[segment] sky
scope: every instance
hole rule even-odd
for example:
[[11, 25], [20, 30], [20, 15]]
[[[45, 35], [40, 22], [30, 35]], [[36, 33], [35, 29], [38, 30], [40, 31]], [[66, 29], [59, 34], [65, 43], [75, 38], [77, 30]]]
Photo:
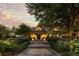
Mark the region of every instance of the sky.
[[34, 20], [36, 20], [34, 16], [30, 15], [27, 10], [27, 8], [26, 8], [24, 3], [0, 3], [0, 24], [4, 25], [11, 28], [12, 27], [14, 26], [17, 27], [22, 23], [24, 23], [32, 27], [34, 27], [39, 23]]

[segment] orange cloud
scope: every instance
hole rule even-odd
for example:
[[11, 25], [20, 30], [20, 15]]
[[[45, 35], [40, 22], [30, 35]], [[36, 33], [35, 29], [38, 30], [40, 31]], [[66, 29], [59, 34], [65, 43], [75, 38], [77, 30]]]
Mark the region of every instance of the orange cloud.
[[2, 13], [5, 19], [8, 20], [12, 19], [12, 16], [10, 12], [8, 11], [2, 11]]

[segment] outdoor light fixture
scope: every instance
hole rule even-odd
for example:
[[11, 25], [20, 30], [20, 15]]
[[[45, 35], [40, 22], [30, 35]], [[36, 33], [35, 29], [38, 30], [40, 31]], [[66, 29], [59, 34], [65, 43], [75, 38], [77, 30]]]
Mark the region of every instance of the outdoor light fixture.
[[36, 40], [37, 38], [36, 34], [31, 34], [31, 37], [32, 41]]
[[45, 42], [47, 35], [46, 34], [42, 34], [41, 36], [41, 40], [44, 40]]

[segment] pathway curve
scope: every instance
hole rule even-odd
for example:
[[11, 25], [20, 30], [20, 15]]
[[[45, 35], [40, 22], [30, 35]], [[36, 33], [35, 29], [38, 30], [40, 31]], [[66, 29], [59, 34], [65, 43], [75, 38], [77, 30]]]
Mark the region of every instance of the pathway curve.
[[31, 43], [26, 50], [19, 54], [18, 56], [55, 56], [59, 55], [57, 52], [52, 49], [51, 48], [47, 42], [48, 41], [31, 41]]

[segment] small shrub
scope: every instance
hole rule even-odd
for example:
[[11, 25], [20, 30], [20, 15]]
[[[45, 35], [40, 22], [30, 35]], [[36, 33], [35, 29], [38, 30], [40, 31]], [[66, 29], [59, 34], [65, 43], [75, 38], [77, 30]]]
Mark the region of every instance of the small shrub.
[[68, 43], [69, 42], [60, 40], [56, 45], [57, 45], [57, 51], [61, 53], [64, 52], [68, 52], [70, 50], [68, 44]]
[[22, 43], [26, 41], [29, 42], [30, 40], [30, 38], [24, 35], [22, 35], [16, 38], [16, 40], [17, 43]]
[[64, 52], [68, 52], [70, 50], [68, 44], [68, 42], [64, 40], [59, 39], [59, 38], [52, 37], [48, 39], [48, 42], [53, 49], [60, 53]]
[[30, 43], [30, 41], [29, 40], [25, 40], [25, 39], [20, 43], [18, 43], [14, 40], [9, 39], [5, 40], [0, 40], [0, 54], [5, 55], [11, 55], [9, 54], [14, 55], [15, 55], [22, 52], [23, 50], [27, 48], [27, 47]]
[[2, 40], [0, 40], [0, 53], [4, 51], [5, 49], [4, 50], [4, 45]]
[[27, 47], [29, 44], [29, 42], [23, 42], [25, 43], [18, 44], [15, 46], [16, 52], [20, 52], [27, 48]]
[[70, 43], [70, 49], [71, 55], [79, 55], [79, 40], [75, 39], [77, 40], [71, 40]]
[[70, 51], [68, 52], [63, 53], [62, 55], [67, 55], [74, 56], [78, 56], [79, 54], [79, 40], [77, 39], [73, 40], [71, 40], [70, 43]]
[[50, 37], [49, 39], [48, 37], [48, 42], [51, 47], [51, 48], [56, 49], [57, 40], [59, 40], [59, 38], [54, 37]]

